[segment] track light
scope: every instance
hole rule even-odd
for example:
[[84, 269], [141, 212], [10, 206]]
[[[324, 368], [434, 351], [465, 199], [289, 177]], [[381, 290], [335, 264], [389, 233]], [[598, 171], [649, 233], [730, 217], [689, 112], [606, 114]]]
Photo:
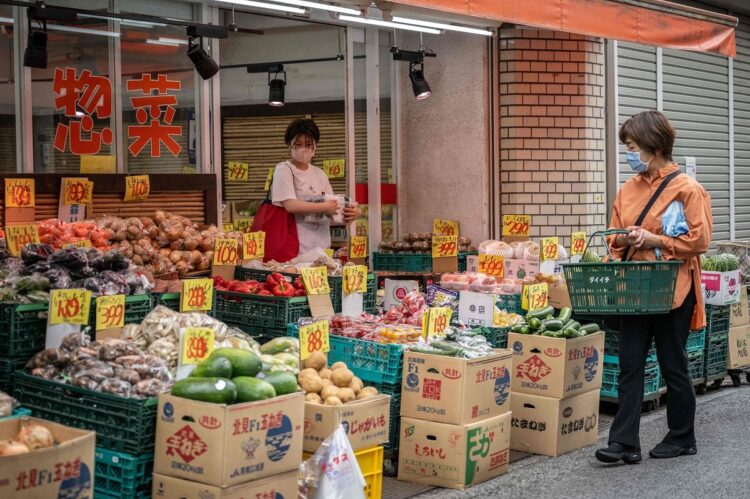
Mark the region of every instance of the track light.
[[195, 69], [204, 80], [210, 79], [219, 72], [219, 65], [205, 52], [203, 46], [203, 37], [190, 37], [189, 39], [187, 55], [193, 63], [195, 67]]
[[410, 63], [409, 75], [412, 85], [413, 92], [417, 100], [423, 100], [431, 96], [432, 92], [424, 76], [423, 63], [413, 64], [415, 63]]
[[[268, 78], [269, 92], [269, 98], [268, 102], [271, 107], [283, 107], [285, 104], [285, 95], [286, 73], [283, 69], [283, 65], [269, 66]], [[278, 78], [279, 74], [283, 75], [283, 79]], [[270, 78], [273, 71], [274, 77]]]
[[43, 69], [47, 68], [47, 62], [48, 58], [47, 49], [47, 32], [43, 30], [32, 30], [30, 26], [29, 30], [27, 46], [24, 53], [24, 61], [23, 63], [25, 67], [38, 68]]

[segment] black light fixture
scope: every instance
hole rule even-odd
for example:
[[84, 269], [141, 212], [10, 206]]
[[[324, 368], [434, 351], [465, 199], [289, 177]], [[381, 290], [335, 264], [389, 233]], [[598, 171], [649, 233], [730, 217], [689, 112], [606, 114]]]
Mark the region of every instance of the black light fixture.
[[401, 50], [394, 45], [391, 49], [394, 61], [402, 61], [409, 62], [409, 77], [411, 82], [414, 95], [417, 100], [422, 100], [426, 99], [432, 95], [431, 89], [424, 76], [424, 57], [436, 57], [436, 53], [428, 52], [423, 48], [418, 51]]
[[211, 78], [219, 72], [219, 66], [203, 48], [203, 37], [220, 38], [226, 38], [228, 35], [226, 27], [218, 26], [200, 25], [202, 26], [191, 26], [187, 28], [187, 35], [189, 39], [187, 55], [194, 65], [196, 70], [203, 79], [206, 80]]
[[[283, 69], [283, 65], [270, 66], [268, 74], [269, 96], [268, 102], [271, 107], [283, 107], [285, 104], [285, 95], [286, 73]], [[281, 73], [283, 79], [278, 77]], [[271, 76], [273, 72], [273, 79]]]
[[[43, 4], [27, 8], [28, 28], [28, 37], [27, 46], [24, 52], [24, 58], [23, 63], [25, 67], [45, 69], [47, 66], [48, 57], [47, 50], [47, 20], [64, 21], [73, 21], [77, 19], [76, 14], [69, 10], [61, 8], [49, 7]], [[35, 29], [32, 25], [33, 20], [39, 24], [39, 28]]]

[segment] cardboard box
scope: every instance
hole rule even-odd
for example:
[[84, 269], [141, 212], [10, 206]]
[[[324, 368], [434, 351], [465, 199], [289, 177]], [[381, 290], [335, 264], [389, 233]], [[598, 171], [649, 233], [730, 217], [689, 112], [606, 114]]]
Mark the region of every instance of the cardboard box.
[[728, 338], [728, 355], [727, 368], [734, 369], [750, 366], [750, 325], [744, 325], [730, 328]]
[[466, 272], [469, 273], [477, 273], [479, 265], [479, 259], [478, 255], [467, 255], [466, 259], [467, 263], [467, 267]]
[[222, 488], [205, 484], [154, 473], [153, 477], [152, 498], [173, 499], [239, 499], [262, 498], [285, 499], [296, 499], [298, 488], [298, 472], [296, 470], [290, 472], [261, 479], [227, 488]]
[[588, 336], [572, 339], [554, 338], [537, 335], [528, 335], [509, 333], [508, 346], [513, 350], [512, 392], [525, 393], [561, 399], [600, 388], [602, 383], [602, 377], [604, 350], [604, 333], [600, 332]]
[[0, 458], [0, 498], [31, 499], [54, 497], [94, 497], [95, 456], [95, 432], [77, 429], [35, 418], [14, 418], [0, 422], [0, 441], [14, 439], [22, 427], [22, 422], [29, 422], [43, 425], [51, 431], [58, 445], [51, 448], [36, 450], [26, 454]]
[[741, 279], [739, 270], [727, 272], [719, 272], [701, 271], [701, 285], [704, 295], [705, 304], [721, 306], [728, 305], [738, 302], [740, 298]]
[[497, 349], [494, 354], [474, 359], [467, 359], [434, 355], [405, 351], [402, 386], [401, 416], [451, 424], [469, 424], [504, 414], [510, 410], [509, 400], [512, 359], [510, 350]]
[[390, 426], [390, 403], [391, 397], [387, 395], [381, 395], [361, 401], [352, 402], [342, 406], [327, 406], [311, 403], [305, 403], [304, 424], [304, 451], [314, 453], [324, 440], [334, 432], [340, 423], [344, 426], [354, 451], [379, 445], [388, 442]]
[[398, 479], [406, 481], [457, 489], [462, 489], [504, 474], [508, 469], [511, 425], [511, 412], [463, 426], [439, 423], [410, 418], [401, 418], [401, 445], [399, 455]]
[[160, 394], [158, 407], [154, 471], [159, 474], [196, 481], [224, 488], [233, 485], [297, 469], [302, 456], [304, 407], [304, 394], [300, 392], [262, 401], [230, 405], [207, 403], [176, 397], [170, 394]]
[[736, 327], [750, 324], [750, 312], [748, 302], [748, 297], [747, 288], [744, 286], [740, 286], [740, 297], [739, 301], [731, 306], [731, 310], [730, 327]]
[[565, 399], [559, 399], [512, 392], [511, 399], [512, 418], [511, 441], [511, 449], [529, 453], [556, 456], [584, 447], [595, 444], [597, 440], [600, 391], [597, 389]]
[[548, 299], [549, 305], [557, 309], [561, 309], [565, 307], [572, 307], [567, 284], [563, 282], [564, 283], [557, 283], [549, 286], [548, 291]]

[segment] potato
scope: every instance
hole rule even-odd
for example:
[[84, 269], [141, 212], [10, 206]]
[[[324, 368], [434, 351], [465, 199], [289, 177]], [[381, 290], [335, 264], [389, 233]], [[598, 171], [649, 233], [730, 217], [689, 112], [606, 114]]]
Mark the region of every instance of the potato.
[[328, 378], [322, 378], [323, 385], [324, 387], [329, 386], [335, 386], [332, 381]]
[[378, 391], [376, 388], [372, 387], [364, 387], [359, 393], [356, 398], [360, 400], [372, 397], [378, 395]]
[[318, 375], [316, 374], [318, 374], [316, 370], [311, 368], [308, 368], [300, 370], [298, 377], [299, 380], [303, 375], [305, 375], [306, 373]]
[[356, 398], [355, 392], [349, 388], [341, 388], [339, 391], [338, 397], [344, 404], [355, 400]]
[[326, 366], [327, 361], [326, 356], [323, 352], [315, 351], [304, 361], [305, 368], [312, 368], [318, 371], [322, 369]]
[[343, 405], [342, 401], [337, 397], [336, 396], [332, 396], [327, 398], [326, 399], [324, 405], [329, 406], [339, 406]]
[[320, 392], [323, 388], [323, 384], [321, 378], [317, 374], [307, 373], [301, 377], [300, 375], [299, 383], [303, 390], [307, 393], [316, 393]]
[[322, 399], [327, 399], [330, 397], [334, 396], [338, 397], [339, 392], [339, 388], [335, 386], [332, 385], [323, 387], [321, 392], [320, 393]]
[[348, 369], [335, 369], [331, 375], [331, 379], [334, 384], [339, 387], [348, 387], [352, 381], [354, 377], [353, 373]]
[[350, 390], [351, 389], [357, 394], [363, 389], [364, 385], [361, 379], [355, 376], [349, 385]]
[[343, 362], [340, 361], [335, 363], [329, 368], [333, 371], [334, 371], [341, 368], [348, 369], [348, 366]]
[[313, 403], [320, 404], [322, 403], [322, 400], [320, 396], [316, 393], [307, 393], [305, 397], [305, 401]]
[[332, 370], [328, 368], [324, 367], [319, 372], [319, 376], [324, 379], [330, 379], [332, 374]]

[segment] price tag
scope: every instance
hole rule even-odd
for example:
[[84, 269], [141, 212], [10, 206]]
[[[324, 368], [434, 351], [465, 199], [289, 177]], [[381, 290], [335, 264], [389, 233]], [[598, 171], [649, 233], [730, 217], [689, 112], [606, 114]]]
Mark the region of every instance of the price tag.
[[449, 307], [434, 307], [428, 309], [425, 313], [423, 319], [423, 337], [427, 338], [438, 335], [444, 334], [450, 323], [453, 312]]
[[349, 259], [365, 259], [368, 253], [367, 248], [368, 241], [367, 237], [357, 236], [352, 236], [350, 242], [350, 250]]
[[11, 255], [16, 257], [20, 256], [22, 248], [28, 244], [40, 244], [38, 229], [37, 225], [33, 224], [28, 225], [9, 225], [5, 227], [6, 243], [9, 251]]
[[571, 235], [571, 250], [570, 255], [573, 256], [583, 255], [584, 253], [586, 242], [586, 232], [573, 232]]
[[109, 173], [112, 174], [116, 173], [116, 168], [115, 157], [110, 155], [80, 155], [80, 174], [105, 174]]
[[275, 169], [274, 168], [270, 168], [266, 177], [265, 183], [264, 190], [267, 191], [269, 190], [273, 179]]
[[64, 250], [65, 249], [70, 248], [92, 248], [93, 246], [91, 241], [86, 239], [84, 240], [77, 241], [69, 243], [63, 245]]
[[243, 162], [238, 162], [230, 161], [228, 163], [226, 173], [227, 181], [234, 182], [247, 182], [249, 178], [249, 163]]
[[367, 293], [367, 282], [368, 270], [366, 266], [345, 266], [343, 269], [343, 276], [342, 281], [344, 294], [361, 293]]
[[559, 253], [559, 237], [548, 237], [542, 239], [541, 256], [542, 261], [554, 261], [558, 259]]
[[182, 289], [180, 307], [180, 312], [203, 311], [212, 310], [213, 288], [213, 281], [210, 279], [187, 279], [182, 282]]
[[244, 232], [253, 225], [253, 218], [246, 218], [244, 219], [240, 219], [235, 221], [234, 223], [234, 227], [236, 231]]
[[300, 359], [304, 361], [311, 356], [314, 352], [319, 351], [325, 353], [329, 352], [330, 348], [329, 341], [329, 324], [327, 320], [322, 320], [312, 324], [299, 327], [300, 354]]
[[89, 321], [91, 296], [92, 292], [84, 289], [59, 289], [50, 291], [50, 298], [49, 321], [50, 325], [66, 324], [87, 325]]
[[259, 232], [251, 232], [243, 234], [243, 260], [259, 259], [263, 259], [265, 255], [265, 239], [266, 233], [261, 231]]
[[325, 267], [301, 267], [301, 273], [306, 290], [308, 295], [321, 295], [330, 294], [330, 289], [328, 281], [327, 268]]
[[503, 215], [503, 223], [502, 236], [524, 236], [528, 237], [530, 235], [531, 217], [528, 215]]
[[538, 284], [524, 286], [523, 291], [522, 308], [529, 311], [538, 310], [544, 308], [548, 305], [548, 283], [540, 283]]
[[120, 328], [124, 327], [125, 300], [125, 295], [113, 295], [111, 296], [101, 296], [97, 298], [95, 302], [96, 306], [96, 331], [112, 328]]
[[127, 176], [125, 179], [125, 194], [124, 201], [131, 201], [144, 200], [148, 198], [150, 191], [150, 180], [148, 175], [139, 175], [137, 176]]
[[193, 365], [201, 363], [204, 360], [213, 352], [214, 348], [215, 338], [213, 329], [206, 327], [196, 327], [192, 328], [186, 328], [181, 340], [180, 365]]
[[433, 223], [432, 235], [453, 236], [459, 236], [459, 225], [458, 221], [435, 219]]
[[5, 207], [12, 208], [35, 207], [35, 184], [34, 179], [14, 178], [5, 178]]
[[93, 196], [93, 183], [84, 178], [63, 178], [63, 203], [65, 206], [76, 205], [91, 205]]
[[333, 160], [324, 160], [323, 165], [323, 169], [328, 177], [329, 178], [343, 178], [345, 175], [345, 159], [335, 159]]
[[222, 223], [222, 231], [226, 233], [227, 232], [231, 232], [235, 230], [234, 228], [234, 224], [232, 223]]
[[505, 261], [504, 256], [480, 254], [478, 259], [479, 263], [478, 268], [479, 273], [498, 278], [504, 278], [504, 273]]
[[237, 265], [239, 261], [239, 242], [235, 239], [216, 238], [218, 239], [215, 239], [212, 265], [228, 265], [230, 266]]
[[432, 258], [439, 258], [456, 257], [458, 254], [458, 236], [433, 236], [432, 241]]

